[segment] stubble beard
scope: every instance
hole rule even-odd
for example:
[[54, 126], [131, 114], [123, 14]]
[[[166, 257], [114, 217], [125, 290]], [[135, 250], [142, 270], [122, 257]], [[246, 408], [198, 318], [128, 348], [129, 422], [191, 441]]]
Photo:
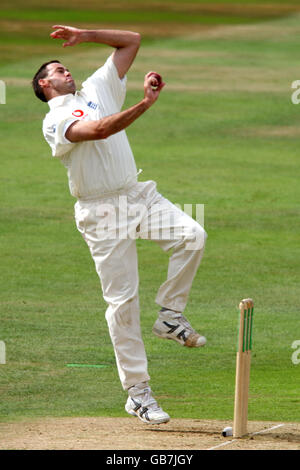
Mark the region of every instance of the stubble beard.
[[70, 94], [75, 94], [76, 90], [76, 86], [74, 81], [68, 81], [61, 83], [60, 81], [52, 80], [54, 81], [51, 80], [53, 90], [57, 92], [60, 95]]

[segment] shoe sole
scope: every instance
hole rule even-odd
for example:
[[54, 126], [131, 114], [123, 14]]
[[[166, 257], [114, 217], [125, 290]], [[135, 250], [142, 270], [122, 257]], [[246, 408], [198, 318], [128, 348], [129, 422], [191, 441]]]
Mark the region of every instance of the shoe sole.
[[135, 414], [143, 423], [151, 425], [156, 424], [161, 424], [166, 423], [170, 421], [170, 418], [163, 418], [156, 420], [150, 420], [152, 421], [145, 420], [142, 418], [137, 414]]
[[127, 410], [125, 407], [126, 412], [132, 416], [137, 417], [144, 423], [147, 424], [161, 424], [166, 423], [170, 421], [170, 417], [166, 418], [162, 418], [158, 420], [153, 420], [149, 421], [144, 419], [140, 417], [138, 413], [137, 413], [133, 410]]

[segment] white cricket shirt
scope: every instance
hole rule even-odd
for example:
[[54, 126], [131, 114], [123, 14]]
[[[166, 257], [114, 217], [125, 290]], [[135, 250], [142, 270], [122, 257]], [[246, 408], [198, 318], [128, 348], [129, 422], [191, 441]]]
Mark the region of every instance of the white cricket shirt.
[[126, 77], [120, 79], [111, 55], [104, 65], [100, 68], [83, 83], [81, 91], [76, 91], [75, 95], [69, 94], [56, 97], [48, 102], [50, 109], [43, 122], [43, 133], [52, 150], [52, 155], [59, 158], [68, 170], [69, 185], [71, 194], [76, 198], [85, 200], [97, 198], [109, 193], [118, 191], [134, 184], [137, 180], [137, 170], [133, 155], [125, 131], [119, 132], [105, 139], [75, 143], [71, 143], [65, 136], [67, 129], [76, 120], [97, 120], [120, 111], [124, 102], [126, 91]]

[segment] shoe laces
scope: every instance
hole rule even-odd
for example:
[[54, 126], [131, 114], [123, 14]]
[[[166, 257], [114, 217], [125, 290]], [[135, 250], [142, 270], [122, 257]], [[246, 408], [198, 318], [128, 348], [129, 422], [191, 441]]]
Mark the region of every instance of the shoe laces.
[[142, 400], [142, 406], [146, 407], [152, 410], [156, 410], [160, 408], [159, 407], [156, 401], [152, 395], [151, 393], [151, 389], [149, 387], [149, 390], [147, 390]]
[[147, 387], [140, 391], [142, 392], [131, 398], [136, 398], [140, 400], [142, 408], [143, 407], [145, 407], [154, 411], [159, 409], [159, 407], [156, 401], [152, 395], [151, 392], [151, 388], [149, 387]]
[[[196, 332], [191, 326], [187, 318], [180, 313], [175, 313], [175, 312], [170, 315], [169, 313], [169, 319], [174, 321], [174, 320], [178, 322], [178, 323], [186, 328], [190, 331], [192, 332]], [[162, 313], [162, 319], [163, 321], [165, 317], [163, 316], [164, 314]], [[173, 311], [168, 311], [171, 312]]]
[[189, 331], [193, 333], [197, 333], [196, 332], [191, 326], [188, 320], [181, 314], [180, 314], [177, 316], [172, 317], [173, 319], [178, 321], [178, 323], [184, 327]]

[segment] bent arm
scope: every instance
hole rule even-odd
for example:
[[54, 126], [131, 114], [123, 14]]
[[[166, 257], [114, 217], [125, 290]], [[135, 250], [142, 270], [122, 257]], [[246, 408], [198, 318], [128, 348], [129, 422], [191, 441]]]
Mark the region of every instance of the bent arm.
[[141, 39], [140, 34], [129, 31], [107, 30], [85, 30], [83, 33], [83, 42], [92, 42], [105, 44], [115, 48], [116, 49], [113, 54], [113, 61], [118, 71], [119, 78], [123, 78], [129, 69], [133, 62], [140, 46]]
[[89, 121], [76, 121], [68, 127], [65, 137], [71, 142], [76, 142], [105, 139], [112, 135], [125, 129], [148, 109], [148, 105], [144, 99], [141, 102], [121, 112], [103, 118], [99, 120]]
[[105, 139], [112, 135], [125, 129], [146, 111], [157, 99], [162, 88], [166, 85], [163, 81], [156, 89], [152, 89], [151, 82], [151, 71], [145, 76], [144, 85], [144, 97], [140, 102], [125, 110], [105, 117], [99, 120], [89, 121], [76, 121], [70, 125], [66, 132], [65, 137], [71, 142], [78, 142], [102, 139]]
[[86, 30], [60, 25], [56, 25], [52, 27], [56, 30], [50, 36], [55, 39], [63, 39], [68, 41], [62, 45], [65, 47], [72, 46], [84, 42], [91, 42], [105, 44], [115, 48], [116, 49], [113, 54], [113, 60], [118, 72], [120, 78], [124, 77], [134, 60], [139, 48], [141, 39], [140, 34], [135, 32], [118, 30]]

